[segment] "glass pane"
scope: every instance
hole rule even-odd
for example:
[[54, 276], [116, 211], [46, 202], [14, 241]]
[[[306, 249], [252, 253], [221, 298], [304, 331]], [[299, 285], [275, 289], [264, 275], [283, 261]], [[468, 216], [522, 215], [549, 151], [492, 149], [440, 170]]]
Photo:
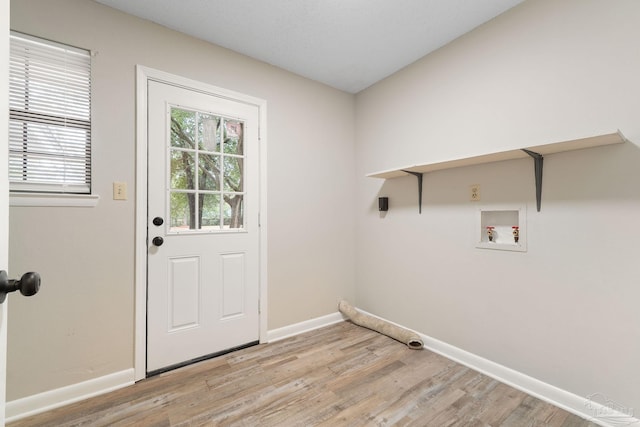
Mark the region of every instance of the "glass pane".
[[228, 196], [224, 203], [224, 228], [244, 228], [243, 213], [243, 195], [235, 195], [233, 196]]
[[178, 108], [171, 108], [171, 146], [176, 147], [195, 149], [195, 142], [196, 112], [184, 110]]
[[242, 174], [243, 160], [242, 158], [232, 157], [224, 157], [224, 191], [243, 192], [243, 178]]
[[170, 190], [181, 190], [171, 192], [171, 220], [170, 231], [177, 231], [202, 229], [211, 231], [234, 228], [244, 228], [243, 208], [244, 184], [243, 122], [236, 120], [228, 120], [212, 114], [175, 108], [171, 108]]
[[220, 156], [204, 154], [199, 154], [199, 189], [202, 190], [216, 191], [220, 190]]
[[207, 114], [199, 114], [200, 149], [206, 151], [211, 151], [220, 152], [220, 126], [221, 118]]
[[170, 203], [170, 231], [174, 232], [187, 230], [195, 228], [195, 219], [194, 215], [195, 209], [196, 195], [192, 193], [183, 193], [171, 192]]
[[201, 217], [202, 217], [201, 224], [201, 228], [206, 230], [209, 229], [220, 229], [220, 195], [214, 194], [206, 194], [201, 196], [202, 204], [201, 203], [202, 208]]
[[195, 153], [177, 150], [171, 150], [171, 189], [184, 189], [195, 190], [195, 177], [194, 173], [195, 157]]
[[225, 153], [243, 155], [243, 123], [238, 121], [230, 120], [225, 120], [225, 128], [224, 151]]

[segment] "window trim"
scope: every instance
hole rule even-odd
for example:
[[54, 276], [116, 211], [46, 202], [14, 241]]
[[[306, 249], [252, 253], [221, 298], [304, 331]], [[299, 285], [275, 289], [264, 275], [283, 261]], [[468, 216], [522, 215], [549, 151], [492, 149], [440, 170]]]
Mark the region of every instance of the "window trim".
[[50, 193], [39, 193], [17, 192], [10, 192], [9, 197], [9, 205], [12, 207], [96, 207], [101, 197], [95, 194]]

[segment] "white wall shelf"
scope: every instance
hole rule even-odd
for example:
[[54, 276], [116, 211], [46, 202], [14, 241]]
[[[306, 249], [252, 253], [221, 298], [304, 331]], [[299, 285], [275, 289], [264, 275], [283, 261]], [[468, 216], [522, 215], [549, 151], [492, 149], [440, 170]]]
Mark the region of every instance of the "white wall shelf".
[[423, 163], [367, 174], [367, 177], [390, 179], [410, 175], [416, 176], [418, 180], [419, 194], [419, 209], [421, 213], [422, 185], [422, 178], [424, 173], [447, 169], [529, 157], [533, 158], [536, 183], [536, 192], [537, 210], [540, 211], [541, 201], [543, 159], [545, 155], [568, 151], [577, 150], [621, 143], [627, 141], [622, 133], [618, 130], [617, 132], [579, 139], [517, 149], [437, 162]]

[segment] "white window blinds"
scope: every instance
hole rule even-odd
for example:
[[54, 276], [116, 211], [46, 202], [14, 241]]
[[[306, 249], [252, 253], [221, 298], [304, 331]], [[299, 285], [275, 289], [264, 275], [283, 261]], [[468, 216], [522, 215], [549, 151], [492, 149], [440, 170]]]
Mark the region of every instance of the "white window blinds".
[[13, 32], [10, 37], [9, 130], [9, 175], [11, 191], [70, 193], [91, 193], [91, 120], [90, 113], [91, 73], [90, 52]]

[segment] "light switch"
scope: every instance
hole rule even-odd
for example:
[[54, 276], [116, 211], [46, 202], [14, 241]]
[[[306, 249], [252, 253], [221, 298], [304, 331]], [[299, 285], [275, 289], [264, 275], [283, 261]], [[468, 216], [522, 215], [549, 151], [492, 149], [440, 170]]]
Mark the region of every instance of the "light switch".
[[127, 186], [126, 182], [113, 182], [113, 199], [116, 200], [127, 200]]

